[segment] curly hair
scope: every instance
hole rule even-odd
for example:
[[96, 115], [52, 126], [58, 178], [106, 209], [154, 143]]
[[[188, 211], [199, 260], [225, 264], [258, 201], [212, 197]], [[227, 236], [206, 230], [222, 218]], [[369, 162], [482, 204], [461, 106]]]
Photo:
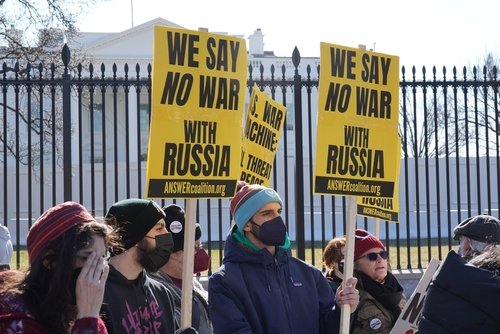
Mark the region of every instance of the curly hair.
[[323, 262], [326, 267], [330, 269], [334, 268], [334, 264], [339, 262], [343, 259], [343, 255], [341, 251], [342, 247], [345, 247], [346, 243], [346, 237], [337, 237], [330, 240], [326, 246], [323, 252]]
[[90, 221], [76, 225], [57, 238], [50, 242], [41, 252], [42, 256], [36, 258], [24, 276], [16, 275], [19, 279], [9, 281], [9, 287], [3, 286], [0, 292], [4, 293], [3, 288], [22, 294], [29, 310], [40, 323], [51, 333], [69, 333], [73, 322], [76, 318], [77, 310], [72, 296], [75, 291], [70, 291], [72, 287], [71, 281], [74, 262], [78, 251], [92, 245], [94, 236], [102, 237], [107, 248], [113, 247], [117, 244], [119, 239], [113, 229], [106, 224], [94, 221]]

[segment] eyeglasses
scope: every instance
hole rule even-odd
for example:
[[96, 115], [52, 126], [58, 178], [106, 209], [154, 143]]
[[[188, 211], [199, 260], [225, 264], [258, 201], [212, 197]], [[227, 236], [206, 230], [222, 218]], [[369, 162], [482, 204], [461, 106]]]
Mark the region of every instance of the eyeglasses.
[[359, 258], [366, 257], [371, 261], [376, 261], [379, 255], [382, 259], [387, 260], [389, 256], [389, 255], [387, 251], [382, 251], [378, 253], [374, 252], [371, 252], [364, 255]]

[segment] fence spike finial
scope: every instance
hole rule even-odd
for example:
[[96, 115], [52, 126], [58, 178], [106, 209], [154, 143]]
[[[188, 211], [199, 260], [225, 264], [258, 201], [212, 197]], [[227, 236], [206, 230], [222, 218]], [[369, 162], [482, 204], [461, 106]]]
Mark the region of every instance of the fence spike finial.
[[61, 55], [64, 66], [65, 66], [65, 70], [67, 69], [70, 61], [71, 53], [69, 48], [67, 44], [68, 43], [65, 43], [62, 50], [62, 54]]
[[297, 47], [295, 45], [295, 47], [292, 54], [292, 62], [296, 69], [299, 66], [301, 58], [300, 53]]

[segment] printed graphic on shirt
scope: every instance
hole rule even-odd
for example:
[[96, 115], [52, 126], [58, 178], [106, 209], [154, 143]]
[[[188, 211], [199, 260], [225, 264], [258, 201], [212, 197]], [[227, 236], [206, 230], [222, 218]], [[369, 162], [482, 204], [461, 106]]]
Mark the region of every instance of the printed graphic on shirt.
[[146, 307], [140, 307], [134, 310], [129, 305], [127, 301], [126, 304], [127, 314], [121, 319], [121, 323], [125, 333], [161, 333], [161, 317], [163, 312], [160, 311], [156, 300], [152, 300]]

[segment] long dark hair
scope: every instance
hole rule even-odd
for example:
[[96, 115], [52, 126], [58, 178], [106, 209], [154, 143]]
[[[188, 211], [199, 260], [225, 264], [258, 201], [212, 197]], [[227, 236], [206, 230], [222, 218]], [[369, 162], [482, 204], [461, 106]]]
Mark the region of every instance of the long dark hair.
[[92, 245], [92, 236], [99, 236], [103, 238], [107, 248], [114, 247], [118, 240], [114, 231], [107, 224], [92, 221], [76, 225], [56, 239], [51, 242], [41, 251], [41, 255], [36, 258], [23, 279], [13, 286], [13, 291], [18, 290], [23, 296], [29, 310], [38, 322], [46, 328], [49, 333], [69, 333], [72, 324], [76, 318], [77, 312], [73, 297], [72, 270], [77, 252], [81, 249]]

